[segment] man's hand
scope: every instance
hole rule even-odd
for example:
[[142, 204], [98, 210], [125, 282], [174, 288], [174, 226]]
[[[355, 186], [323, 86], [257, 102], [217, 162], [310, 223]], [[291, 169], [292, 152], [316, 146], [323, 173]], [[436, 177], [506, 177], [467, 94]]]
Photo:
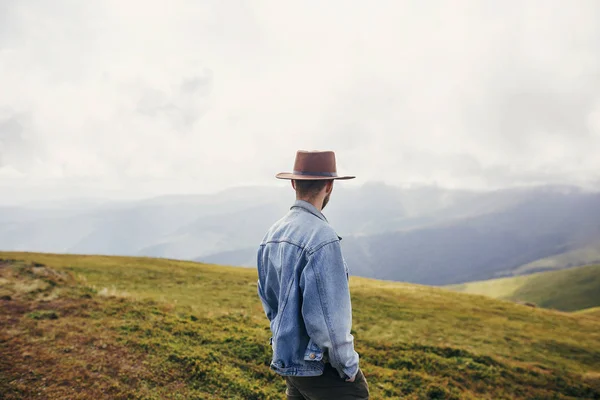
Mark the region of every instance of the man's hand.
[[351, 383], [355, 381], [356, 375], [351, 378], [347, 378], [346, 381], [347, 382], [351, 382]]

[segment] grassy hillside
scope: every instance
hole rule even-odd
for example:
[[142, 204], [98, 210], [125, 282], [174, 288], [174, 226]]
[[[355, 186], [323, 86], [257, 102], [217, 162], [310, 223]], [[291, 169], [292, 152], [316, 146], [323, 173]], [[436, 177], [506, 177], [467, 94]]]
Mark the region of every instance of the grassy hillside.
[[[268, 324], [256, 294], [256, 272], [250, 269], [221, 267], [160, 259], [0, 253], [0, 330], [0, 398], [8, 399], [40, 397], [52, 399], [125, 398], [164, 399], [281, 399], [284, 388], [283, 380], [268, 369], [270, 353]], [[354, 332], [362, 367], [369, 382], [373, 399], [396, 398], [465, 399], [600, 398], [600, 320], [587, 316], [532, 308], [488, 298], [421, 286], [351, 278], [354, 313]]]
[[589, 308], [577, 311], [580, 315], [584, 315], [593, 317], [597, 317], [600, 318], [600, 307], [591, 307], [593, 308]]
[[495, 298], [508, 300], [534, 303], [540, 307], [551, 308], [564, 311], [574, 311], [592, 307], [600, 306], [600, 265], [592, 265], [564, 270], [540, 273], [524, 276], [505, 278], [448, 286], [451, 290], [467, 293], [486, 295]]

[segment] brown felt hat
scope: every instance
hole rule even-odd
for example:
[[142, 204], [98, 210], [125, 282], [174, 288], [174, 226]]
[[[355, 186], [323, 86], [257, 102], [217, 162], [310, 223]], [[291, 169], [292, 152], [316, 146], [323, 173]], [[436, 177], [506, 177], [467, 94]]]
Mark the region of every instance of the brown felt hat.
[[303, 180], [327, 180], [338, 179], [343, 180], [356, 178], [353, 176], [337, 176], [335, 153], [332, 151], [303, 151], [301, 150], [297, 152], [293, 172], [283, 172], [276, 175], [276, 178], [280, 179]]

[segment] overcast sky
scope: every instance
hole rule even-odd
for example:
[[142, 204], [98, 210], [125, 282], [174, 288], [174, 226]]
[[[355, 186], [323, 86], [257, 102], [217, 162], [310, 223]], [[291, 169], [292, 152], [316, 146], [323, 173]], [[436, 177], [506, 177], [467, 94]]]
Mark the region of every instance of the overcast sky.
[[296, 149], [336, 150], [339, 172], [358, 175], [355, 185], [374, 180], [397, 184], [435, 184], [449, 187], [486, 188], [552, 183], [600, 186], [600, 1], [345, 1], [160, 1], [0, 0], [0, 192], [3, 201], [67, 196], [140, 197], [165, 193], [209, 192], [236, 185], [276, 184], [275, 173], [291, 169]]

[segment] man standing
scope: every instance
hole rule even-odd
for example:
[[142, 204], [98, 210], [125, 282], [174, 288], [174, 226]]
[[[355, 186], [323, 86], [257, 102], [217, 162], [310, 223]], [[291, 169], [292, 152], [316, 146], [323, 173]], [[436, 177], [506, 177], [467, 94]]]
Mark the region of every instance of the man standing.
[[330, 151], [297, 151], [293, 173], [279, 173], [276, 178], [291, 180], [296, 193], [296, 201], [287, 214], [269, 229], [258, 250], [258, 293], [270, 323], [272, 335], [271, 342], [273, 353], [271, 368], [285, 378], [287, 386], [287, 398], [313, 400], [328, 399], [368, 399], [369, 394], [367, 382], [359, 367], [359, 357], [354, 348], [353, 338], [351, 334], [352, 314], [348, 281], [348, 270], [342, 255], [339, 237], [320, 211], [328, 204], [335, 179], [352, 179], [354, 176], [337, 176], [335, 154]]

